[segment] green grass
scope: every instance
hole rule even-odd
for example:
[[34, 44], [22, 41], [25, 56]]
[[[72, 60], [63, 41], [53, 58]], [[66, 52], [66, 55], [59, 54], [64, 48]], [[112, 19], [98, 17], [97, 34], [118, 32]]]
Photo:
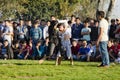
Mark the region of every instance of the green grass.
[[95, 67], [100, 63], [92, 62], [74, 62], [74, 66], [71, 66], [68, 61], [63, 61], [62, 64], [63, 65], [57, 66], [54, 65], [55, 62], [53, 61], [45, 61], [42, 65], [38, 64], [38, 61], [32, 60], [9, 60], [3, 61], [5, 60], [0, 60], [0, 80], [120, 80], [120, 65], [118, 64], [114, 66], [112, 65], [111, 64], [110, 68], [101, 68]]

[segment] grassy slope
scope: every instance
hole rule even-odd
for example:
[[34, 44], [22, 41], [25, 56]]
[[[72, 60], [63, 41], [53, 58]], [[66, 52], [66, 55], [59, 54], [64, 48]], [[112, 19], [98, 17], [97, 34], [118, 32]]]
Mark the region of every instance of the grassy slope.
[[75, 62], [74, 66], [69, 65], [69, 62], [67, 61], [63, 61], [62, 64], [63, 65], [57, 66], [54, 65], [54, 61], [46, 61], [41, 65], [38, 64], [38, 61], [34, 61], [26, 60], [27, 61], [21, 60], [8, 60], [6, 61], [0, 60], [0, 80], [120, 80], [120, 65], [110, 66], [110, 68], [99, 68], [95, 66], [99, 64], [100, 63], [90, 62]]

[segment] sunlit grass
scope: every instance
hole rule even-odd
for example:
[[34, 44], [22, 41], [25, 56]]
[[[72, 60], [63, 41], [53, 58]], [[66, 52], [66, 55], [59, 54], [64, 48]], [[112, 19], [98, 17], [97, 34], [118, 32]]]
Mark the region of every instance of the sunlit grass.
[[5, 60], [7, 61], [0, 60], [0, 80], [120, 80], [120, 66], [119, 64], [115, 65], [111, 65], [110, 68], [101, 68], [95, 67], [100, 63], [94, 62], [74, 62], [74, 64], [72, 67], [68, 61], [63, 61], [61, 65], [59, 66], [55, 66], [55, 61], [45, 61], [42, 65], [38, 64], [38, 61], [32, 60]]

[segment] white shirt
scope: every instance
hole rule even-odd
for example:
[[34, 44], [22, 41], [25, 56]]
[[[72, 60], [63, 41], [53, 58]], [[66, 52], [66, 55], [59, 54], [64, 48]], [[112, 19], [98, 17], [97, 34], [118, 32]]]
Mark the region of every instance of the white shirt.
[[45, 38], [49, 36], [48, 29], [49, 27], [47, 25], [45, 28], [44, 26], [43, 33], [43, 38], [45, 39], [47, 39]]
[[70, 36], [69, 32], [65, 31], [64, 33], [59, 32], [59, 38], [61, 38], [61, 42], [62, 46], [65, 46], [68, 42], [70, 45], [70, 39], [66, 40], [65, 39], [66, 34], [68, 36]]
[[106, 19], [105, 21], [104, 17], [101, 21], [100, 19], [99, 28], [98, 32], [99, 31], [98, 33], [100, 33], [100, 28], [103, 28], [102, 36], [100, 41], [108, 41], [108, 28], [109, 24], [108, 23]]
[[[83, 39], [88, 40], [86, 41], [90, 41], [90, 34], [86, 35], [83, 35]], [[80, 31], [83, 32], [89, 32], [87, 31], [91, 32], [91, 28], [84, 28]]]
[[6, 35], [6, 33], [12, 33], [13, 32], [13, 28], [9, 27], [5, 27], [5, 30], [3, 34], [4, 34], [3, 37], [4, 41], [5, 40], [11, 39], [11, 35]]
[[71, 35], [72, 32], [71, 27], [68, 27], [66, 30], [66, 32], [68, 32], [70, 36], [71, 39], [72, 33]]

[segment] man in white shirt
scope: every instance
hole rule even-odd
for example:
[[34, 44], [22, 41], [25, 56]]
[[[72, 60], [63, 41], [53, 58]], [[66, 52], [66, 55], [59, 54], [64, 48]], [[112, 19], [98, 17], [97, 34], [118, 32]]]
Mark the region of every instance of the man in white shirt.
[[99, 45], [100, 52], [102, 57], [102, 61], [101, 65], [98, 66], [100, 67], [108, 67], [109, 65], [109, 56], [107, 48], [108, 36], [108, 25], [109, 27], [107, 20], [104, 19], [104, 15], [105, 15], [103, 11], [98, 11], [98, 12], [97, 16], [100, 22], [99, 23], [98, 37], [96, 44], [98, 46]]
[[47, 21], [47, 25], [44, 27], [43, 32], [43, 36], [44, 40], [47, 39], [45, 38], [49, 36], [48, 29], [50, 25], [50, 21]]
[[3, 40], [8, 40], [9, 45], [11, 46], [12, 42], [13, 29], [11, 25], [11, 21], [10, 20], [6, 20], [5, 23], [5, 28], [4, 26], [2, 37], [3, 35]]

